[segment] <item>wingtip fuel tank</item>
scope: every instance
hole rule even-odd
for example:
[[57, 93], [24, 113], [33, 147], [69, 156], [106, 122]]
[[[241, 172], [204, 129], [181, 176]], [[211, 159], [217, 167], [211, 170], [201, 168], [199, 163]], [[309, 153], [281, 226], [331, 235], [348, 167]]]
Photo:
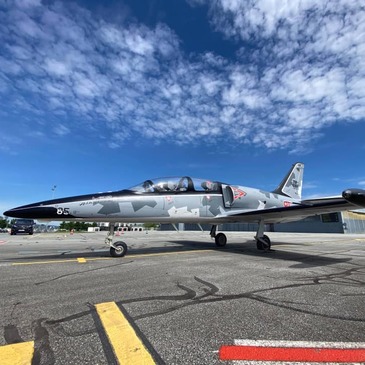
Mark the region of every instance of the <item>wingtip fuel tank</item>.
[[364, 189], [350, 188], [352, 189], [347, 189], [343, 191], [342, 195], [345, 200], [353, 204], [363, 207], [365, 207], [365, 191]]

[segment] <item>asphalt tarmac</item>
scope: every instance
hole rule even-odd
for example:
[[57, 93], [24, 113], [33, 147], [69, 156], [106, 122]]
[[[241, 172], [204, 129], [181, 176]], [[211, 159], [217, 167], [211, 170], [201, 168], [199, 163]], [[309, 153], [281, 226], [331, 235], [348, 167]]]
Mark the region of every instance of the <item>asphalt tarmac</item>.
[[[138, 364], [231, 364], [230, 360], [223, 357], [221, 348], [255, 340], [267, 344], [276, 341], [292, 347], [298, 341], [305, 341], [307, 346], [333, 342], [340, 348], [348, 346], [362, 348], [365, 342], [365, 235], [270, 233], [273, 252], [257, 251], [253, 238], [254, 232], [227, 232], [228, 243], [226, 248], [216, 249], [207, 232], [128, 232], [115, 239], [127, 242], [129, 250], [125, 258], [110, 258], [108, 248], [103, 243], [106, 233], [44, 233], [31, 236], [0, 234], [0, 364], [18, 364], [22, 355], [31, 364]], [[241, 358], [236, 364], [259, 364], [253, 359]], [[139, 361], [129, 356], [139, 356], [144, 351], [147, 360]]]

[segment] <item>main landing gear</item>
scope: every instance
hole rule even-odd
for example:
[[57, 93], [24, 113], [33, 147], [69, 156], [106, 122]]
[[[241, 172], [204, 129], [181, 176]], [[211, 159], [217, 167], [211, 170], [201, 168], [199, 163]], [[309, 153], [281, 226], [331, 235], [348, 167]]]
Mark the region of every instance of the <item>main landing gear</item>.
[[[114, 223], [110, 223], [109, 227], [109, 231], [107, 236], [105, 240], [105, 244], [110, 248], [110, 255], [113, 257], [123, 257], [126, 255], [128, 248], [126, 243], [122, 241], [118, 241], [113, 244], [114, 232]], [[263, 234], [265, 225], [264, 221], [260, 221], [258, 229], [255, 237], [257, 249], [267, 252], [271, 251], [271, 242], [268, 236]], [[225, 234], [220, 232], [218, 234], [216, 233], [217, 225], [213, 225], [210, 232], [210, 236], [214, 239], [217, 247], [222, 248], [226, 246], [227, 242], [227, 238]]]
[[105, 244], [110, 247], [110, 255], [113, 257], [122, 257], [126, 255], [128, 248], [126, 243], [122, 241], [118, 241], [114, 243], [113, 244], [114, 232], [114, 223], [110, 223], [109, 226], [109, 231], [107, 236], [105, 240]]
[[[266, 235], [262, 234], [264, 233], [265, 224], [264, 221], [260, 221], [258, 229], [255, 236], [256, 244], [257, 249], [260, 250], [267, 252], [272, 251], [271, 248], [271, 243], [270, 238]], [[217, 225], [213, 225], [210, 232], [210, 236], [215, 239], [215, 243], [218, 247], [222, 247], [226, 246], [227, 240], [227, 238], [225, 234], [221, 233], [216, 234]]]
[[210, 232], [210, 236], [215, 239], [215, 243], [218, 247], [222, 247], [226, 246], [227, 240], [227, 238], [225, 234], [224, 233], [220, 233], [216, 234], [217, 225], [213, 225]]
[[259, 224], [259, 226], [255, 237], [256, 241], [256, 245], [258, 250], [262, 250], [268, 252], [268, 251], [272, 251], [271, 248], [271, 242], [268, 236], [263, 234], [265, 226], [265, 225], [264, 221], [260, 221]]

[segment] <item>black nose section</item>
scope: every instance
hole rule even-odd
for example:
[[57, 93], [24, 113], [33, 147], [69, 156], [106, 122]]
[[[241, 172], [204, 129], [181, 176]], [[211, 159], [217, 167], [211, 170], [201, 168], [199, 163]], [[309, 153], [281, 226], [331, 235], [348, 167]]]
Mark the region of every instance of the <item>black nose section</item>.
[[21, 206], [23, 207], [18, 207], [7, 211], [3, 213], [5, 216], [17, 218], [42, 219], [48, 219], [58, 217], [57, 213], [57, 209], [53, 207], [31, 206]]
[[353, 204], [365, 207], [365, 190], [361, 189], [346, 189], [342, 194], [343, 198], [347, 200], [349, 202]]

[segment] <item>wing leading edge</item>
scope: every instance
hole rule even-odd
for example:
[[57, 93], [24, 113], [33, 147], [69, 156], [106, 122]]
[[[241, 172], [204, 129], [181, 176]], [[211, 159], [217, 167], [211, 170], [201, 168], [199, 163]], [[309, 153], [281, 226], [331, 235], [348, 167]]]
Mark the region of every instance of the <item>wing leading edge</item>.
[[360, 209], [365, 207], [365, 190], [359, 189], [346, 189], [341, 196], [316, 198], [299, 201], [298, 203], [293, 203], [291, 206], [256, 210], [243, 210], [239, 212], [233, 212], [217, 216], [216, 219], [223, 222], [256, 222], [265, 221], [265, 223], [278, 223], [294, 221], [310, 216], [349, 210]]

